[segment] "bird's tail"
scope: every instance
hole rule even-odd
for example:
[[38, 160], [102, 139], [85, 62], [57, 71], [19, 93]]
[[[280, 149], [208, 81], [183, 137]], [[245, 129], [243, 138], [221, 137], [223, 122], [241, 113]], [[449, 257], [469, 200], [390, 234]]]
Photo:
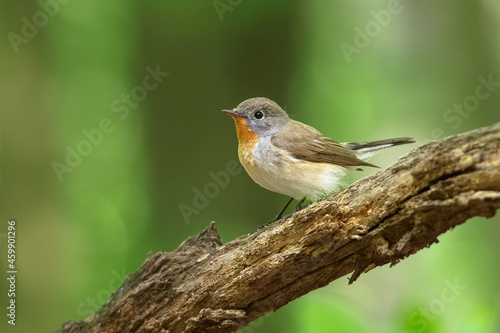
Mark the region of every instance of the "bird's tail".
[[343, 143], [344, 147], [348, 149], [353, 150], [356, 154], [358, 158], [364, 160], [372, 156], [382, 149], [399, 145], [413, 143], [416, 141], [412, 138], [408, 137], [403, 137], [399, 138], [390, 139], [367, 142], [361, 142]]

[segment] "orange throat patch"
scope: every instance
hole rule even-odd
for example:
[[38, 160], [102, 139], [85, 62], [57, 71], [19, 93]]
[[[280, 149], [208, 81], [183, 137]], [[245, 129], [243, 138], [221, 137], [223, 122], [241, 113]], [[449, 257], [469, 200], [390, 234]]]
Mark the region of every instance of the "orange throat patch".
[[247, 123], [243, 118], [237, 117], [233, 117], [236, 125], [237, 136], [239, 143], [239, 154], [240, 160], [243, 164], [246, 162], [253, 163], [254, 158], [253, 153], [253, 149], [258, 142], [259, 138], [255, 132], [250, 129]]

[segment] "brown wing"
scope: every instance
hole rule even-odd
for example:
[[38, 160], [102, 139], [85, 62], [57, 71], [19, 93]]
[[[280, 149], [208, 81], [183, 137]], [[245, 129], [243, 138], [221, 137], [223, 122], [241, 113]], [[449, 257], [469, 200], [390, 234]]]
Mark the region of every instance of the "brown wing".
[[340, 144], [324, 136], [314, 128], [294, 120], [290, 120], [287, 124], [284, 129], [280, 131], [279, 135], [274, 135], [271, 140], [274, 145], [287, 151], [292, 154], [295, 158], [313, 162], [328, 163], [347, 167], [350, 166], [376, 166], [363, 161], [357, 158], [354, 152], [346, 148]]

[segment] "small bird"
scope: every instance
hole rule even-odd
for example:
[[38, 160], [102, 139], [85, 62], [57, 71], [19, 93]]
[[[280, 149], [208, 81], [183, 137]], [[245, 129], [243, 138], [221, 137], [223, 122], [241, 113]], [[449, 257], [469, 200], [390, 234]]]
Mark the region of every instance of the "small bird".
[[221, 110], [234, 118], [239, 145], [238, 150], [239, 159], [246, 171], [255, 182], [268, 190], [292, 197], [285, 206], [271, 222], [281, 219], [282, 215], [294, 198], [300, 202], [295, 208], [295, 212], [303, 208], [302, 205], [306, 199], [313, 201], [323, 197], [339, 187], [339, 181], [348, 171], [358, 169], [363, 166], [372, 167], [376, 166], [363, 160], [382, 149], [398, 145], [407, 144], [415, 142], [412, 138], [406, 137], [368, 142], [346, 143], [339, 143], [323, 135], [316, 129], [303, 123], [289, 118], [288, 114], [275, 102], [267, 98], [255, 97], [246, 100], [239, 104], [234, 110]]

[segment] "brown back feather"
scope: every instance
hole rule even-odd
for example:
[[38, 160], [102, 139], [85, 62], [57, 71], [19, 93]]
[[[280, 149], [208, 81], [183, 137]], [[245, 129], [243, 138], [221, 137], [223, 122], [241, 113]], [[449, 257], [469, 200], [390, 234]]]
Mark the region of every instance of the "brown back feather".
[[274, 135], [271, 140], [274, 145], [289, 152], [295, 158], [312, 162], [324, 163], [328, 163], [345, 167], [358, 166], [367, 166], [376, 167], [376, 166], [358, 159], [353, 151], [344, 147], [343, 145], [328, 138], [312, 127], [291, 119], [284, 128], [279, 133], [279, 135]]

